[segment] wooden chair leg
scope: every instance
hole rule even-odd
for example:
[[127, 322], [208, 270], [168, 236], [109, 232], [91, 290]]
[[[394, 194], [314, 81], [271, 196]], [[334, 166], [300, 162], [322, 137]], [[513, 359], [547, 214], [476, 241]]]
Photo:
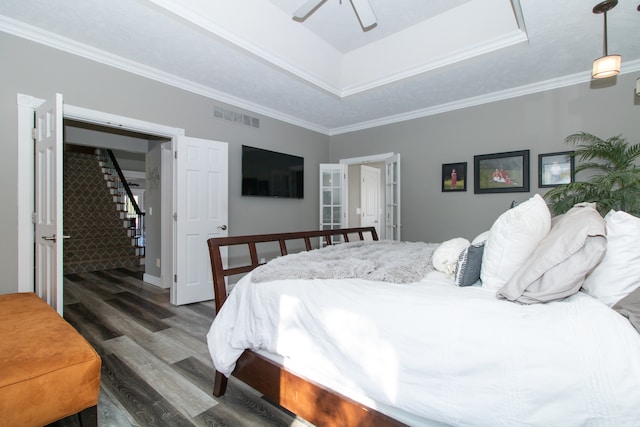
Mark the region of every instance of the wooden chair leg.
[[97, 409], [97, 405], [90, 407], [83, 410], [78, 413], [80, 424], [83, 427], [97, 427], [98, 425]]
[[228, 378], [224, 376], [224, 375], [217, 371], [216, 370], [215, 375], [213, 393], [214, 396], [218, 397], [223, 396], [226, 390]]

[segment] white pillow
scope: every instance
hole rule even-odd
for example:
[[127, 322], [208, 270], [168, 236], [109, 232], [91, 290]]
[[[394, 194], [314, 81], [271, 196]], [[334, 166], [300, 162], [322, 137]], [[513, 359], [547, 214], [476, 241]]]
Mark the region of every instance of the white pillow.
[[451, 278], [455, 273], [458, 259], [462, 251], [468, 247], [470, 243], [467, 239], [461, 238], [455, 238], [443, 242], [434, 252], [432, 258], [433, 265], [435, 269], [444, 273]]
[[607, 233], [607, 248], [603, 260], [586, 279], [582, 288], [589, 294], [611, 307], [620, 300], [640, 286], [640, 219], [625, 212], [612, 210], [605, 217]]
[[508, 210], [498, 217], [490, 229], [485, 245], [481, 270], [482, 287], [496, 291], [503, 286], [525, 262], [534, 251], [537, 246], [550, 230], [551, 214], [545, 202], [541, 196], [537, 194], [526, 201]]
[[472, 240], [471, 245], [475, 245], [484, 244], [486, 241], [489, 233], [488, 229], [487, 231], [481, 233]]
[[606, 240], [605, 221], [595, 208], [595, 203], [579, 203], [558, 219], [531, 255], [520, 268], [496, 294], [500, 297], [528, 304], [545, 302], [565, 298], [579, 291], [586, 277], [602, 259], [606, 249]]

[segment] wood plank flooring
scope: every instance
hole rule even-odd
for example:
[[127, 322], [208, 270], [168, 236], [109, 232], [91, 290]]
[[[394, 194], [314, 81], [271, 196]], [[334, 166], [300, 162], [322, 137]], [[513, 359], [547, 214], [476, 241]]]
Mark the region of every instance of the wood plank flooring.
[[[286, 426], [309, 427], [309, 423], [294, 416], [287, 411], [263, 398], [254, 390], [232, 378], [226, 393], [222, 398], [215, 398], [212, 394], [214, 370], [206, 345], [206, 334], [215, 314], [213, 301], [182, 306], [174, 306], [169, 303], [169, 292], [140, 281], [140, 273], [124, 269], [103, 271], [65, 275], [64, 284], [64, 316], [96, 349], [102, 358], [101, 389], [98, 407], [98, 421], [100, 426]], [[74, 416], [53, 424], [68, 427], [80, 425]]]

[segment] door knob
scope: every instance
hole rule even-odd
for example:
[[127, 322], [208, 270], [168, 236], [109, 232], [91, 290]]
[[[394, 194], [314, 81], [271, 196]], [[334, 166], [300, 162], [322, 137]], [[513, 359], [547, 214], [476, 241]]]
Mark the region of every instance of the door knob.
[[[42, 236], [42, 239], [49, 241], [57, 241], [57, 237], [56, 234], [51, 235], [53, 236]], [[71, 237], [68, 235], [63, 235], [62, 237], [63, 239], [67, 239]]]
[[222, 231], [227, 230], [227, 225], [221, 225], [223, 226], [218, 226], [217, 228], [222, 230], [224, 230]]

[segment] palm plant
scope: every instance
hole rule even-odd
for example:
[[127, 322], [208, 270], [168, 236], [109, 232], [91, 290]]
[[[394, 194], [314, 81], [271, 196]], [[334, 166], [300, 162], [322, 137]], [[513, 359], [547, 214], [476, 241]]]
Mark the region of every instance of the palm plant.
[[597, 209], [603, 216], [612, 209], [624, 211], [636, 216], [640, 216], [640, 169], [636, 163], [640, 155], [640, 144], [631, 145], [628, 141], [620, 136], [616, 136], [605, 140], [591, 134], [582, 132], [571, 135], [566, 138], [565, 142], [576, 147], [573, 154], [577, 160], [576, 174], [583, 172], [587, 173], [587, 180], [560, 185], [547, 192], [545, 196], [554, 215], [565, 213], [578, 202], [596, 202]]

